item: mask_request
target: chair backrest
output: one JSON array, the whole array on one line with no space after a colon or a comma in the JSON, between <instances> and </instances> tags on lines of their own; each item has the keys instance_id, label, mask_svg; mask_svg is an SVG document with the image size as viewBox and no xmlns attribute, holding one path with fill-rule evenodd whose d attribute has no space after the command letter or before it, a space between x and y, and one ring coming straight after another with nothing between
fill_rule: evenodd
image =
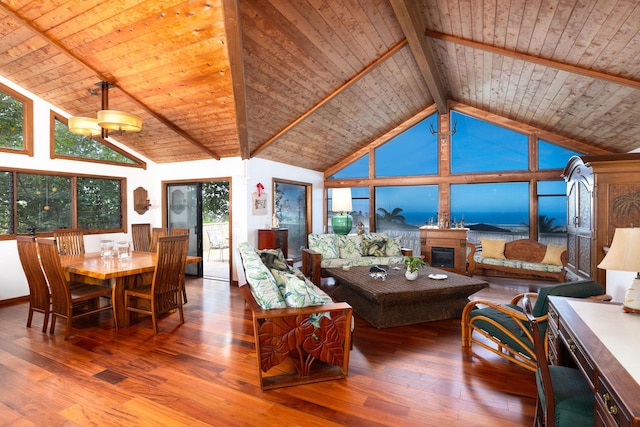
<instances>
[{"instance_id":1,"label":"chair backrest","mask_svg":"<svg viewBox=\"0 0 640 427\"><path fill-rule=\"evenodd\" d=\"M32 308L49 311L50 302L50 294L49 287L39 261L35 236L18 235L16 238L19 257L28 283L30 294L30 303Z\"/></svg>"},{"instance_id":2,"label":"chair backrest","mask_svg":"<svg viewBox=\"0 0 640 427\"><path fill-rule=\"evenodd\" d=\"M133 249L135 251L148 252L150 251L151 231L151 225L147 223L143 224L131 224L132 235Z\"/></svg>"},{"instance_id":3,"label":"chair backrest","mask_svg":"<svg viewBox=\"0 0 640 427\"><path fill-rule=\"evenodd\" d=\"M57 241L58 249L60 251L60 255L72 255L83 254L85 253L84 238L83 230L79 229L55 229L53 235Z\"/></svg>"},{"instance_id":4,"label":"chair backrest","mask_svg":"<svg viewBox=\"0 0 640 427\"><path fill-rule=\"evenodd\" d=\"M604 292L604 287L596 282L589 280L583 280L579 281L562 283L550 286L545 286L540 288L536 302L532 312L537 317L544 316L548 311L548 296L560 296L580 298L586 298L591 296L602 295Z\"/></svg>"},{"instance_id":5,"label":"chair backrest","mask_svg":"<svg viewBox=\"0 0 640 427\"><path fill-rule=\"evenodd\" d=\"M157 313L163 313L178 308L182 298L181 287L183 282L185 269L188 246L188 235L160 237L158 243L156 267L154 273L152 285L152 290L155 307Z\"/></svg>"},{"instance_id":6,"label":"chair backrest","mask_svg":"<svg viewBox=\"0 0 640 427\"><path fill-rule=\"evenodd\" d=\"M170 236L187 235L189 235L189 229L187 228L171 228L170 232Z\"/></svg>"},{"instance_id":7,"label":"chair backrest","mask_svg":"<svg viewBox=\"0 0 640 427\"><path fill-rule=\"evenodd\" d=\"M155 227L151 229L150 251L152 252L156 252L157 250L158 239L162 237L164 237L168 236L168 229L166 228L159 228Z\"/></svg>"},{"instance_id":8,"label":"chair backrest","mask_svg":"<svg viewBox=\"0 0 640 427\"><path fill-rule=\"evenodd\" d=\"M50 287L52 306L52 311L59 314L67 315L71 302L71 297L68 283L65 276L60 260L60 256L56 239L46 238L37 238L37 247L41 265Z\"/></svg>"},{"instance_id":9,"label":"chair backrest","mask_svg":"<svg viewBox=\"0 0 640 427\"><path fill-rule=\"evenodd\" d=\"M551 425L555 425L555 401L553 391L548 359L544 347L542 335L528 295L524 295L523 302L524 312L528 319L530 330L533 340L536 357L538 380L538 387L542 387L538 390L541 407L544 412L544 420L554 420Z\"/></svg>"}]
</instances>

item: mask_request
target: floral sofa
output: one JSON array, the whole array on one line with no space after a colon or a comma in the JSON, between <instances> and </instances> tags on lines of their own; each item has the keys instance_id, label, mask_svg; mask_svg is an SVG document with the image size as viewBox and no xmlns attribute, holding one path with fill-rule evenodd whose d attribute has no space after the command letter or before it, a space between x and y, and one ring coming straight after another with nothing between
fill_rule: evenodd
<instances>
[{"instance_id":1,"label":"floral sofa","mask_svg":"<svg viewBox=\"0 0 640 427\"><path fill-rule=\"evenodd\" d=\"M345 266L369 266L377 264L389 265L403 263L405 256L412 255L412 250L401 248L401 237L389 237L383 233L368 233L361 235L312 234L308 235L308 249L302 249L302 273L316 285L320 285L321 277L325 276L323 269L330 268L339 268Z\"/></svg>"},{"instance_id":2,"label":"floral sofa","mask_svg":"<svg viewBox=\"0 0 640 427\"><path fill-rule=\"evenodd\" d=\"M567 263L566 247L552 244L547 245L528 239L523 239L507 242L503 239L480 239L480 245L466 243L470 249L467 256L468 264L468 275L473 276L474 274L519 276L525 278L534 278L553 279L561 282L565 282L565 267Z\"/></svg>"},{"instance_id":3,"label":"floral sofa","mask_svg":"<svg viewBox=\"0 0 640 427\"><path fill-rule=\"evenodd\" d=\"M304 277L300 271L290 267L280 249L257 251L245 242L239 245L236 268L239 286L252 317L260 385L263 390L335 379L345 378L348 373L352 326L352 307L346 303L336 303L324 292Z\"/></svg>"}]
</instances>

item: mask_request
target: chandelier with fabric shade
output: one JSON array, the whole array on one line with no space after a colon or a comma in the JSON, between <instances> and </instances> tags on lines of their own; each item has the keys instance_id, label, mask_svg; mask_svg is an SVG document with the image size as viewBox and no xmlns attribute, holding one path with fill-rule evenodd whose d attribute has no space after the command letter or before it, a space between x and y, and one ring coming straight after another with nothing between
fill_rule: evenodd
<instances>
[{"instance_id":1,"label":"chandelier with fabric shade","mask_svg":"<svg viewBox=\"0 0 640 427\"><path fill-rule=\"evenodd\" d=\"M114 87L107 82L96 83L101 87L102 102L101 103L101 109L97 114L97 118L86 117L78 116L69 118L68 125L70 132L77 134L91 137L92 136L102 135L102 137L107 137L109 131L117 131L121 134L123 132L140 132L142 127L142 119L136 115L127 112L116 110L110 110L108 104L108 93L109 87Z\"/></svg>"}]
</instances>

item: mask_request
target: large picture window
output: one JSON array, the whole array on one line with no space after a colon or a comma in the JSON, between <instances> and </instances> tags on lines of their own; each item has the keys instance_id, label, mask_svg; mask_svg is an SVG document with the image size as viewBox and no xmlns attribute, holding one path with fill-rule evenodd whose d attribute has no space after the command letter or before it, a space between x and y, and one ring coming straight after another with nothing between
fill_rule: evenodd
<instances>
[{"instance_id":1,"label":"large picture window","mask_svg":"<svg viewBox=\"0 0 640 427\"><path fill-rule=\"evenodd\" d=\"M288 244L289 256L293 258L301 257L301 249L307 247L307 237L311 229L311 184L275 179L273 180L274 196L274 206L273 211L280 223L280 227L288 229Z\"/></svg>"},{"instance_id":2,"label":"large picture window","mask_svg":"<svg viewBox=\"0 0 640 427\"><path fill-rule=\"evenodd\" d=\"M45 174L41 173L5 170L0 172L0 233L5 236L32 233L49 233L58 228L82 228L90 232L124 232L126 204L123 197L125 193L125 178L114 178L70 175L66 174Z\"/></svg>"}]
</instances>

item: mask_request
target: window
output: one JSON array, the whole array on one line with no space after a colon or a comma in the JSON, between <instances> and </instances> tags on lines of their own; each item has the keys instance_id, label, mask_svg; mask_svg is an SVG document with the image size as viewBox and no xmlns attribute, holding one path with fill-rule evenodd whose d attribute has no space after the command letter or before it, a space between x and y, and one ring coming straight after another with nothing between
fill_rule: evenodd
<instances>
[{"instance_id":1,"label":"window","mask_svg":"<svg viewBox=\"0 0 640 427\"><path fill-rule=\"evenodd\" d=\"M33 156L33 102L29 99L17 92L4 85L0 84L0 151L5 151L14 153L19 152Z\"/></svg>"},{"instance_id":2,"label":"window","mask_svg":"<svg viewBox=\"0 0 640 427\"><path fill-rule=\"evenodd\" d=\"M539 241L545 244L552 243L562 245L566 245L567 220L567 204L566 191L567 185L565 181L559 180L557 181L540 181L537 186L538 200L538 227Z\"/></svg>"},{"instance_id":3,"label":"window","mask_svg":"<svg viewBox=\"0 0 640 427\"><path fill-rule=\"evenodd\" d=\"M0 193L7 196L0 196L0 231L4 236L28 233L47 233L59 228L73 228L77 227L96 232L124 232L124 215L126 204L123 197L125 193L125 178L112 178L39 173L15 171L0 171Z\"/></svg>"},{"instance_id":4,"label":"window","mask_svg":"<svg viewBox=\"0 0 640 427\"><path fill-rule=\"evenodd\" d=\"M499 126L452 111L451 118L455 124L456 132L451 138L451 169L452 173L485 172L523 170L528 170L528 136L507 129Z\"/></svg>"},{"instance_id":5,"label":"window","mask_svg":"<svg viewBox=\"0 0 640 427\"><path fill-rule=\"evenodd\" d=\"M567 164L570 158L573 156L581 154L573 151L542 140L538 140L538 168L541 169L564 168Z\"/></svg>"},{"instance_id":6,"label":"window","mask_svg":"<svg viewBox=\"0 0 640 427\"><path fill-rule=\"evenodd\" d=\"M311 184L289 181L273 179L274 197L274 204L273 211L280 223L280 227L288 229L288 242L289 256L293 258L301 257L301 249L307 247L307 237L311 229L311 194L312 188Z\"/></svg>"},{"instance_id":7,"label":"window","mask_svg":"<svg viewBox=\"0 0 640 427\"><path fill-rule=\"evenodd\" d=\"M437 135L432 135L430 131L431 126L437 125L438 115L434 114L389 141L375 150L375 177L433 175L438 173L438 146Z\"/></svg>"},{"instance_id":8,"label":"window","mask_svg":"<svg viewBox=\"0 0 640 427\"><path fill-rule=\"evenodd\" d=\"M335 173L328 178L329 180L333 180L349 178L368 178L369 174L369 155L366 155L361 158L355 161L339 171Z\"/></svg>"},{"instance_id":9,"label":"window","mask_svg":"<svg viewBox=\"0 0 640 427\"><path fill-rule=\"evenodd\" d=\"M451 207L450 220L459 219L464 219L466 228L479 233L495 233L506 236L510 239L529 237L529 182L508 182L501 183L455 184L451 185Z\"/></svg>"},{"instance_id":10,"label":"window","mask_svg":"<svg viewBox=\"0 0 640 427\"><path fill-rule=\"evenodd\" d=\"M51 139L52 143L51 158L64 158L78 160L88 160L101 163L114 164L146 168L146 163L128 153L105 140L97 137L93 138L72 133L69 131L66 118L59 116L55 113L51 111L52 132Z\"/></svg>"}]
</instances>

